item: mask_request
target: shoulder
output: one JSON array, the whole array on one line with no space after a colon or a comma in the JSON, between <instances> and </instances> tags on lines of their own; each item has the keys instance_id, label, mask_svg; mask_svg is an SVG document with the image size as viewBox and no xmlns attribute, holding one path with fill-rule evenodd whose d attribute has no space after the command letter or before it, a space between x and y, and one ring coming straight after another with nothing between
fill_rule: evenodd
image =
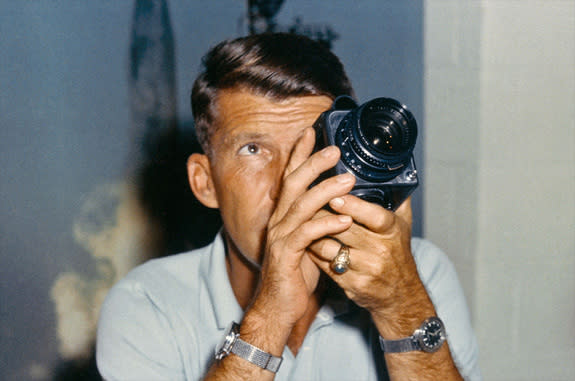
<instances>
[{"instance_id":1,"label":"shoulder","mask_svg":"<svg viewBox=\"0 0 575 381\"><path fill-rule=\"evenodd\" d=\"M211 253L211 245L193 251L150 260L134 268L122 279L113 286L106 298L106 304L123 306L126 297L130 297L136 300L145 299L159 307L167 301L200 287L203 279L201 265L207 260Z\"/></svg>"},{"instance_id":2,"label":"shoulder","mask_svg":"<svg viewBox=\"0 0 575 381\"><path fill-rule=\"evenodd\" d=\"M457 274L455 267L446 254L438 247L428 240L420 238L412 238L412 252L417 268L419 275L431 298L435 305L442 304L449 300L453 301L452 297L456 295L458 299L463 299L463 292Z\"/></svg>"},{"instance_id":3,"label":"shoulder","mask_svg":"<svg viewBox=\"0 0 575 381\"><path fill-rule=\"evenodd\" d=\"M448 260L444 252L438 247L430 241L426 239L417 237L413 237L411 240L412 251L416 261L422 261L431 259L435 261L439 261ZM431 257L432 258L426 258L424 257Z\"/></svg>"},{"instance_id":4,"label":"shoulder","mask_svg":"<svg viewBox=\"0 0 575 381\"><path fill-rule=\"evenodd\" d=\"M193 280L198 278L195 275L201 272L201 264L211 254L211 245L191 251L160 258L153 259L133 269L127 275L121 282L129 282L148 283L153 280L163 280L166 278L185 284L190 284Z\"/></svg>"},{"instance_id":5,"label":"shoulder","mask_svg":"<svg viewBox=\"0 0 575 381\"><path fill-rule=\"evenodd\" d=\"M464 378L476 380L481 378L478 363L478 348L476 339L471 325L469 313L463 290L460 284L455 267L446 254L439 248L428 240L417 238L412 238L412 251L420 277L434 305L438 315L445 323L450 350L454 361Z\"/></svg>"},{"instance_id":6,"label":"shoulder","mask_svg":"<svg viewBox=\"0 0 575 381\"><path fill-rule=\"evenodd\" d=\"M411 242L412 253L421 277L424 282L443 275L444 277L448 273L456 274L453 264L445 253L438 247L426 239L414 237Z\"/></svg>"},{"instance_id":7,"label":"shoulder","mask_svg":"<svg viewBox=\"0 0 575 381\"><path fill-rule=\"evenodd\" d=\"M177 255L151 260L133 269L109 291L100 310L96 349L98 368L105 377L121 379L141 379L154 378L181 379L184 371L178 355L182 350L180 343L180 337L185 335L190 343L196 342L197 333L191 324L183 324L185 318L189 320L200 315L199 304L189 300L191 296L196 297L205 289L205 280L201 273L203 264L209 260L212 250L208 247ZM194 346L191 344L186 353L192 357Z\"/></svg>"}]
</instances>

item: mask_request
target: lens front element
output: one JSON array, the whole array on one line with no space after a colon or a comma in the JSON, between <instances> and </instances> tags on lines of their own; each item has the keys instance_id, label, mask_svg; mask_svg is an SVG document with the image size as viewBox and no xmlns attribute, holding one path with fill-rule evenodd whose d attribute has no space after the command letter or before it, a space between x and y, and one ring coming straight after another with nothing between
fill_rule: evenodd
<instances>
[{"instance_id":1,"label":"lens front element","mask_svg":"<svg viewBox=\"0 0 575 381\"><path fill-rule=\"evenodd\" d=\"M362 113L360 125L364 137L367 144L377 151L383 154L396 154L402 151L402 131L400 127L396 125L394 121L386 113L379 111L370 113L366 112Z\"/></svg>"},{"instance_id":2,"label":"lens front element","mask_svg":"<svg viewBox=\"0 0 575 381\"><path fill-rule=\"evenodd\" d=\"M408 165L411 159L417 136L417 123L409 110L396 100L388 98L376 98L351 111L342 121L336 133L336 142L342 150L342 160L356 175L369 181L384 182L394 177Z\"/></svg>"}]
</instances>

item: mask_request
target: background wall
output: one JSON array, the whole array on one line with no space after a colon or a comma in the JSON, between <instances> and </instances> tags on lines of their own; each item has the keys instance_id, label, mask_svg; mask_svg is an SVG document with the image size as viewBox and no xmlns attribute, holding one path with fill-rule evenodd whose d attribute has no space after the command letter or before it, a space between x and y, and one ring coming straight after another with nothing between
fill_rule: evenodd
<instances>
[{"instance_id":1,"label":"background wall","mask_svg":"<svg viewBox=\"0 0 575 381\"><path fill-rule=\"evenodd\" d=\"M175 210L156 202L156 216L143 204L133 175L141 166L143 132L132 120L128 77L134 1L109 1L38 0L0 3L0 380L95 379L91 361L92 343L99 305L108 288L129 269L150 256L172 254L156 228ZM279 25L291 25L298 16L304 24L318 29L330 25L339 36L332 48L343 60L361 101L380 96L394 97L407 104L419 121L423 121L423 2L363 0L351 3L345 0L322 1L286 0L277 18ZM246 0L204 1L168 0L171 31L175 45L175 74L179 133L186 135L190 129L189 90L202 56L209 47L222 39L246 34ZM161 177L148 190L152 197L158 194L173 196L174 186ZM415 232L422 232L422 187L417 191ZM191 219L202 219L205 212L191 205ZM423 169L423 138L415 157ZM185 167L181 167L166 178L178 180ZM193 247L198 241L182 242L178 247Z\"/></svg>"},{"instance_id":2,"label":"background wall","mask_svg":"<svg viewBox=\"0 0 575 381\"><path fill-rule=\"evenodd\" d=\"M427 0L425 5L425 123L427 130L425 171L427 182L425 197L425 234L444 247L457 266L468 297L480 345L482 369L486 380L571 380L575 378L575 242L575 1L531 0L439 1Z\"/></svg>"}]
</instances>

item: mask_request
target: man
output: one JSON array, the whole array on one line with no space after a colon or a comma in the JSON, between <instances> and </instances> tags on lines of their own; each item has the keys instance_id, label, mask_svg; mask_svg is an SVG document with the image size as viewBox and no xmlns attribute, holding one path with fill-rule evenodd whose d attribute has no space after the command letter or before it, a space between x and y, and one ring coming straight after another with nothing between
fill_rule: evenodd
<instances>
[{"instance_id":1,"label":"man","mask_svg":"<svg viewBox=\"0 0 575 381\"><path fill-rule=\"evenodd\" d=\"M196 197L207 207L219 209L224 226L210 247L150 262L134 270L111 291L102 309L98 335L97 358L100 371L106 379L273 380L437 380L478 379L477 347L469 322L465 302L452 265L439 250L426 241L411 238L411 207L408 199L395 213L350 195L356 179L350 174L337 175L312 186L320 174L336 165L340 155L339 148L331 146L314 153L315 134L311 126L320 114L330 107L335 96L353 93L341 63L330 51L307 38L283 34L267 34L226 41L210 51L203 62L205 70L196 80L191 97L197 133L205 154L193 154L188 161L189 182ZM413 336L423 336L421 344L413 344ZM445 329L448 341L442 342ZM234 321L240 324L226 329Z\"/></svg>"}]
</instances>

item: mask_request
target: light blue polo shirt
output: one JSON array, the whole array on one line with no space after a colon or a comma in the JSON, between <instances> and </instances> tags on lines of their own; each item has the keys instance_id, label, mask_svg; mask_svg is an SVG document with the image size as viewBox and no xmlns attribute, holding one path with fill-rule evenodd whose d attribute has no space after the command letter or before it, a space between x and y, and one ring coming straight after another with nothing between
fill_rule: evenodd
<instances>
[{"instance_id":1,"label":"light blue polo shirt","mask_svg":"<svg viewBox=\"0 0 575 381\"><path fill-rule=\"evenodd\" d=\"M234 295L227 275L223 240L220 233L211 245L191 252L152 260L134 269L110 291L102 307L98 330L97 347L97 364L105 380L201 380L213 360L215 349L231 321L241 322L243 313ZM326 301L316 316L296 357L286 348L283 354L283 362L274 380L376 381L384 378L381 372L385 372L383 356L379 348L378 336L367 312L341 298ZM413 238L412 249L419 273L439 316L445 322L451 354L461 374L468 380L480 380L477 343L470 324L466 303L453 266L443 252L425 240Z\"/></svg>"}]
</instances>

